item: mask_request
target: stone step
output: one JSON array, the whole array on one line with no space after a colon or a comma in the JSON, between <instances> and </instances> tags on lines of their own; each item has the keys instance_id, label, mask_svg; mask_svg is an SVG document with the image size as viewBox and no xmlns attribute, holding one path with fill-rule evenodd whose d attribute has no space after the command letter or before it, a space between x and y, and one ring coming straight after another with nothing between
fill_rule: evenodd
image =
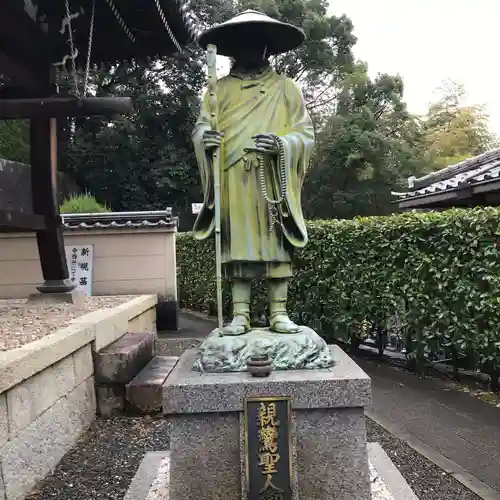
<instances>
[{"instance_id":1,"label":"stone step","mask_svg":"<svg viewBox=\"0 0 500 500\"><path fill-rule=\"evenodd\" d=\"M97 384L127 384L153 359L155 352L156 333L146 332L142 333L128 333L117 340L102 350L96 353L94 358L95 380Z\"/></svg>"},{"instance_id":2,"label":"stone step","mask_svg":"<svg viewBox=\"0 0 500 500\"><path fill-rule=\"evenodd\" d=\"M143 333L128 333L94 355L94 369L97 406L97 413L103 417L112 417L123 413L125 409L125 385L131 381L153 358L155 354L156 333L145 332Z\"/></svg>"},{"instance_id":3,"label":"stone step","mask_svg":"<svg viewBox=\"0 0 500 500\"><path fill-rule=\"evenodd\" d=\"M128 402L136 409L143 413L155 413L162 410L162 386L170 373L178 361L179 357L169 356L156 356L130 383L126 385L126 397Z\"/></svg>"}]
</instances>

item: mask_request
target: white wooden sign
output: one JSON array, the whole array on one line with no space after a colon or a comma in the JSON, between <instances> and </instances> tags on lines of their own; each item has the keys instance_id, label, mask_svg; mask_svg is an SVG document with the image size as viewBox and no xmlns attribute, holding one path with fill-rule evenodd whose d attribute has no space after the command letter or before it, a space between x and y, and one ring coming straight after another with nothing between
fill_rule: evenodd
<instances>
[{"instance_id":1,"label":"white wooden sign","mask_svg":"<svg viewBox=\"0 0 500 500\"><path fill-rule=\"evenodd\" d=\"M192 203L192 213L194 214L198 214L200 213L203 206L203 203Z\"/></svg>"},{"instance_id":2,"label":"white wooden sign","mask_svg":"<svg viewBox=\"0 0 500 500\"><path fill-rule=\"evenodd\" d=\"M85 245L83 246L65 246L65 252L69 273L69 277L72 283L77 285L77 289L82 291L91 297L92 287L93 245Z\"/></svg>"}]
</instances>

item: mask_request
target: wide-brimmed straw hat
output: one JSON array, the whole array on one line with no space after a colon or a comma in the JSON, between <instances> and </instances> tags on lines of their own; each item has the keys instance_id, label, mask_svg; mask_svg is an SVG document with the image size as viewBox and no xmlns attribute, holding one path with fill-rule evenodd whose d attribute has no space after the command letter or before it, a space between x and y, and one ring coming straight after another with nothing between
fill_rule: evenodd
<instances>
[{"instance_id":1,"label":"wide-brimmed straw hat","mask_svg":"<svg viewBox=\"0 0 500 500\"><path fill-rule=\"evenodd\" d=\"M267 55L274 55L290 51L301 45L305 39L305 34L301 29L290 24L278 21L260 12L253 10L246 10L233 18L209 29L202 33L198 41L201 47L205 49L210 44L217 45L217 53L230 57L242 53L242 49L246 46L257 45L261 47L267 47Z\"/></svg>"}]
</instances>

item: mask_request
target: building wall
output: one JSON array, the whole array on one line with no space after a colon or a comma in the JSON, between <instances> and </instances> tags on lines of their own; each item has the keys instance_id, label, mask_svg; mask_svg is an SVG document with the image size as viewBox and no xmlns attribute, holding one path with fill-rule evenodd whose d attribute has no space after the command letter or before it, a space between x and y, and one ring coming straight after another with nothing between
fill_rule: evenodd
<instances>
[{"instance_id":1,"label":"building wall","mask_svg":"<svg viewBox=\"0 0 500 500\"><path fill-rule=\"evenodd\" d=\"M110 229L78 231L72 230L65 231L65 246L93 244L94 249L92 295L158 294L161 301L177 302L177 294L175 240L175 230L155 227L150 229ZM36 293L36 287L43 282L35 234L0 234L0 298L24 298L31 293Z\"/></svg>"}]
</instances>

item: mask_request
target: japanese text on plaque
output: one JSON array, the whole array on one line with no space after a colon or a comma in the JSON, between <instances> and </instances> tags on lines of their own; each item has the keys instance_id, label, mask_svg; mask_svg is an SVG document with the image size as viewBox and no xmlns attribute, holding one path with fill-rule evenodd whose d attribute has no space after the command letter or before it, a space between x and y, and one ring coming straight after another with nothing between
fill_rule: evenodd
<instances>
[{"instance_id":1,"label":"japanese text on plaque","mask_svg":"<svg viewBox=\"0 0 500 500\"><path fill-rule=\"evenodd\" d=\"M261 500L282 500L284 491L273 484L273 476L278 472L277 467L280 457L278 446L279 429L280 423L278 419L276 402L261 402L258 410L257 420L259 443L259 464L262 474L266 476L266 480L264 486L259 492Z\"/></svg>"}]
</instances>

